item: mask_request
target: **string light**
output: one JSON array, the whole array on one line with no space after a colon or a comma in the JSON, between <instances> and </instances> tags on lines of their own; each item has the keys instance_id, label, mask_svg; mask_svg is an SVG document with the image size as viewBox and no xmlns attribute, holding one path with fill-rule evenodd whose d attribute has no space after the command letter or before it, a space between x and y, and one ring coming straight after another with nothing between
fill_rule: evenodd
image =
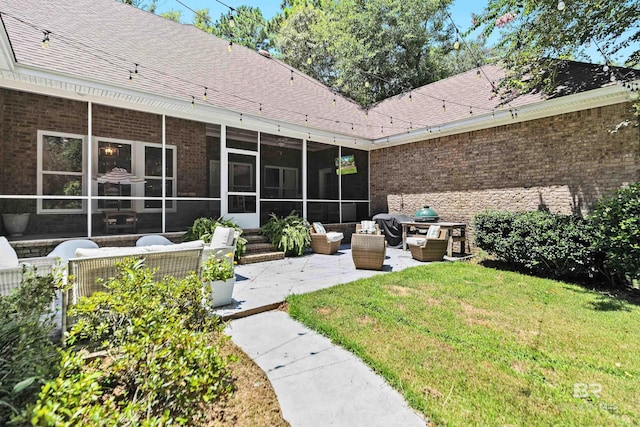
<instances>
[{"instance_id":1,"label":"string light","mask_svg":"<svg viewBox=\"0 0 640 427\"><path fill-rule=\"evenodd\" d=\"M207 95L207 89L208 89L205 85L204 90L204 92L202 97L203 101L206 101Z\"/></svg>"},{"instance_id":2,"label":"string light","mask_svg":"<svg viewBox=\"0 0 640 427\"><path fill-rule=\"evenodd\" d=\"M43 37L41 45L42 48L45 48L49 46L50 38L49 39L49 34L51 34L51 32L47 30L43 30Z\"/></svg>"},{"instance_id":3,"label":"string light","mask_svg":"<svg viewBox=\"0 0 640 427\"><path fill-rule=\"evenodd\" d=\"M603 70L604 72L608 72L609 71L609 67L607 63L605 63L604 67L603 65Z\"/></svg>"},{"instance_id":4,"label":"string light","mask_svg":"<svg viewBox=\"0 0 640 427\"><path fill-rule=\"evenodd\" d=\"M305 123L308 123L308 116L309 115L305 114Z\"/></svg>"},{"instance_id":5,"label":"string light","mask_svg":"<svg viewBox=\"0 0 640 427\"><path fill-rule=\"evenodd\" d=\"M565 5L564 1L560 0L558 3L557 8L559 11L563 11L565 9Z\"/></svg>"},{"instance_id":6,"label":"string light","mask_svg":"<svg viewBox=\"0 0 640 427\"><path fill-rule=\"evenodd\" d=\"M291 75L290 76L290 85L293 86L294 82L294 71L292 70L290 70Z\"/></svg>"},{"instance_id":7,"label":"string light","mask_svg":"<svg viewBox=\"0 0 640 427\"><path fill-rule=\"evenodd\" d=\"M454 50L458 50L460 46L459 40L456 37L456 41L455 41L453 46Z\"/></svg>"},{"instance_id":8,"label":"string light","mask_svg":"<svg viewBox=\"0 0 640 427\"><path fill-rule=\"evenodd\" d=\"M133 79L132 71L130 69L129 71L129 81L131 82Z\"/></svg>"},{"instance_id":9,"label":"string light","mask_svg":"<svg viewBox=\"0 0 640 427\"><path fill-rule=\"evenodd\" d=\"M239 121L241 125L243 122L243 115L244 114L240 113L240 116Z\"/></svg>"},{"instance_id":10,"label":"string light","mask_svg":"<svg viewBox=\"0 0 640 427\"><path fill-rule=\"evenodd\" d=\"M138 77L138 63L134 63L134 65L135 69L134 67L133 77Z\"/></svg>"},{"instance_id":11,"label":"string light","mask_svg":"<svg viewBox=\"0 0 640 427\"><path fill-rule=\"evenodd\" d=\"M410 90L409 95L409 102L413 102L412 96L412 92Z\"/></svg>"},{"instance_id":12,"label":"string light","mask_svg":"<svg viewBox=\"0 0 640 427\"><path fill-rule=\"evenodd\" d=\"M390 124L393 125L393 118L391 115L390 120Z\"/></svg>"},{"instance_id":13,"label":"string light","mask_svg":"<svg viewBox=\"0 0 640 427\"><path fill-rule=\"evenodd\" d=\"M445 100L443 98L442 103L442 107L443 111L447 111L446 110Z\"/></svg>"},{"instance_id":14,"label":"string light","mask_svg":"<svg viewBox=\"0 0 640 427\"><path fill-rule=\"evenodd\" d=\"M233 43L230 39L228 46L228 48L227 48L229 52L232 52L232 49Z\"/></svg>"},{"instance_id":15,"label":"string light","mask_svg":"<svg viewBox=\"0 0 640 427\"><path fill-rule=\"evenodd\" d=\"M235 21L233 15L230 15L228 21L229 27L231 28L235 28ZM233 10L233 8L230 9Z\"/></svg>"},{"instance_id":16,"label":"string light","mask_svg":"<svg viewBox=\"0 0 640 427\"><path fill-rule=\"evenodd\" d=\"M366 87L364 88L369 88L370 86L370 85L369 81L365 81L364 86Z\"/></svg>"},{"instance_id":17,"label":"string light","mask_svg":"<svg viewBox=\"0 0 640 427\"><path fill-rule=\"evenodd\" d=\"M261 116L263 112L262 107L262 103L259 103L259 113Z\"/></svg>"},{"instance_id":18,"label":"string light","mask_svg":"<svg viewBox=\"0 0 640 427\"><path fill-rule=\"evenodd\" d=\"M195 106L195 98L194 96L190 96L192 97L191 106L191 108L194 108Z\"/></svg>"},{"instance_id":19,"label":"string light","mask_svg":"<svg viewBox=\"0 0 640 427\"><path fill-rule=\"evenodd\" d=\"M468 107L470 108L469 113L471 115L473 115L472 106Z\"/></svg>"}]
</instances>

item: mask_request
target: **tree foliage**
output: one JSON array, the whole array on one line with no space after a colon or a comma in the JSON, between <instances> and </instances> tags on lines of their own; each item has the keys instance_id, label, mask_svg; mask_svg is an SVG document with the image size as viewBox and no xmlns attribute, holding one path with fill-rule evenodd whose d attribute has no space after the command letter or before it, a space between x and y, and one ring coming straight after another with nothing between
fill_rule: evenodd
<instances>
[{"instance_id":1,"label":"tree foliage","mask_svg":"<svg viewBox=\"0 0 640 427\"><path fill-rule=\"evenodd\" d=\"M315 0L291 0L283 3L283 12L274 18L270 27L272 46L282 60L364 105L372 103L440 79L449 75L444 58L451 49L452 29L447 23L442 7L448 5L451 1L385 0Z\"/></svg>"},{"instance_id":2,"label":"tree foliage","mask_svg":"<svg viewBox=\"0 0 640 427\"><path fill-rule=\"evenodd\" d=\"M193 23L198 28L211 34L225 39L231 41L236 44L248 47L252 49L264 49L267 45L267 35L266 30L267 24L259 8L247 6L241 6L234 10L221 15L219 19L214 21L210 18L208 9L196 10Z\"/></svg>"},{"instance_id":3,"label":"tree foliage","mask_svg":"<svg viewBox=\"0 0 640 427\"><path fill-rule=\"evenodd\" d=\"M503 84L511 88L527 91L535 87L542 87L548 91L553 89L555 67L559 65L557 59L588 59L587 48L596 49L601 58L593 58L590 62L599 61L612 63L615 57L626 52L630 52L620 65L637 68L640 63L640 4L635 0L616 0L572 1L560 2L556 0L489 0L487 8L481 15L475 16L473 30L481 28L486 37L495 32L500 32L500 37L496 47L504 64L512 73ZM559 10L559 3L564 4L564 10Z\"/></svg>"}]
</instances>

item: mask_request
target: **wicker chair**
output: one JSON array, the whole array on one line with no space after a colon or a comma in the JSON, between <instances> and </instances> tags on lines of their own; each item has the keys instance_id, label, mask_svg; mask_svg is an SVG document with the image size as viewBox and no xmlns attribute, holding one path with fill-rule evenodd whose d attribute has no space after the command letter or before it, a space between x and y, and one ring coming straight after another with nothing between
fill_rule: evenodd
<instances>
[{"instance_id":1,"label":"wicker chair","mask_svg":"<svg viewBox=\"0 0 640 427\"><path fill-rule=\"evenodd\" d=\"M58 258L52 257L39 257L35 258L27 258L19 259L19 265L15 267L0 268L0 296L6 296L11 294L13 290L19 287L22 281L24 274L34 270L37 276L44 276L53 273L59 262Z\"/></svg>"},{"instance_id":2,"label":"wicker chair","mask_svg":"<svg viewBox=\"0 0 640 427\"><path fill-rule=\"evenodd\" d=\"M380 234L365 234L355 232L351 238L351 252L353 261L355 265L356 269L360 269L381 270L384 262L386 251L386 244L385 237Z\"/></svg>"},{"instance_id":3,"label":"wicker chair","mask_svg":"<svg viewBox=\"0 0 640 427\"><path fill-rule=\"evenodd\" d=\"M316 232L313 226L309 228L311 239L311 248L313 252L320 254L331 255L337 252L341 244L344 237L342 233L337 232L319 233Z\"/></svg>"},{"instance_id":4,"label":"wicker chair","mask_svg":"<svg viewBox=\"0 0 640 427\"><path fill-rule=\"evenodd\" d=\"M407 243L414 259L425 262L428 261L442 261L447 251L448 241L448 231L445 229L441 229L437 238L431 238L423 237L417 238L415 237L407 239Z\"/></svg>"},{"instance_id":5,"label":"wicker chair","mask_svg":"<svg viewBox=\"0 0 640 427\"><path fill-rule=\"evenodd\" d=\"M186 277L189 273L194 272L199 275L202 257L202 248L194 249L171 250L154 252L99 257L82 257L69 259L68 272L73 284L72 291L72 298L71 302L67 291L63 297L62 306L62 330L65 331L68 323L67 312L69 304L75 304L80 297L90 295L98 291L105 291L106 289L97 279L106 279L117 276L118 272L116 262L121 261L127 258L144 259L145 266L154 271L154 280L160 280L165 276L171 276L180 279Z\"/></svg>"}]
</instances>

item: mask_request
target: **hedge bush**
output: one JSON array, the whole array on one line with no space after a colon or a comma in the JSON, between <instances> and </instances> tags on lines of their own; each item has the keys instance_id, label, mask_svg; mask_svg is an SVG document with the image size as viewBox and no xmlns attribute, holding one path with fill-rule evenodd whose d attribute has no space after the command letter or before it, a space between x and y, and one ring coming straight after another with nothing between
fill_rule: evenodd
<instances>
[{"instance_id":1,"label":"hedge bush","mask_svg":"<svg viewBox=\"0 0 640 427\"><path fill-rule=\"evenodd\" d=\"M598 202L590 218L592 223L595 240L595 249L603 255L603 261L613 282L624 286L640 280L640 183L636 183L627 188L621 189L602 199Z\"/></svg>"},{"instance_id":2,"label":"hedge bush","mask_svg":"<svg viewBox=\"0 0 640 427\"><path fill-rule=\"evenodd\" d=\"M233 391L232 375L227 366L234 358L221 356L220 345L226 338L222 333L222 324L214 317L210 316L203 303L203 286L195 273L182 280L167 278L160 282L154 282L152 272L142 266L139 261L128 260L119 265L119 276L104 283L110 292L98 292L87 298L82 298L70 313L77 321L69 334L67 343L71 345L81 344L94 352L95 358L80 358L73 352L63 352L63 366L60 376L44 386L32 414L32 424L40 425L198 425L201 421L203 403L228 397Z\"/></svg>"},{"instance_id":3,"label":"hedge bush","mask_svg":"<svg viewBox=\"0 0 640 427\"><path fill-rule=\"evenodd\" d=\"M545 211L536 211L515 213L511 212L486 211L476 215L474 219L475 245L481 249L503 261L514 264L539 275L554 277L578 276L591 273L594 269L593 237L589 221L579 217L570 215L553 214Z\"/></svg>"},{"instance_id":4,"label":"hedge bush","mask_svg":"<svg viewBox=\"0 0 640 427\"><path fill-rule=\"evenodd\" d=\"M20 286L10 295L0 297L0 425L7 425L11 423L24 424L23 416L28 405L35 403L41 385L55 377L58 371L58 354L51 338L54 328L54 315L51 311L51 302L60 283L60 278L53 275L37 276L32 272L26 272Z\"/></svg>"}]
</instances>

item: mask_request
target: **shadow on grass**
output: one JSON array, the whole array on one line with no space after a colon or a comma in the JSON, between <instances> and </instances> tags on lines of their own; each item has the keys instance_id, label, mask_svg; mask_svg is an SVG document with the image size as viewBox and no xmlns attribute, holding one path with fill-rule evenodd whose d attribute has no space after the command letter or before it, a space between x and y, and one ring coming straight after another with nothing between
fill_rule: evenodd
<instances>
[{"instance_id":1,"label":"shadow on grass","mask_svg":"<svg viewBox=\"0 0 640 427\"><path fill-rule=\"evenodd\" d=\"M536 275L530 271L509 263L501 261L487 259L479 262L478 264L484 267L498 270L514 272L530 276L556 280L575 285L580 286L581 290L570 287L564 287L573 292L589 293L594 292L598 294L597 300L590 304L595 311L630 311L629 305L633 305L640 306L640 290L632 288L623 289L613 288L603 278L573 277L552 277Z\"/></svg>"}]
</instances>

